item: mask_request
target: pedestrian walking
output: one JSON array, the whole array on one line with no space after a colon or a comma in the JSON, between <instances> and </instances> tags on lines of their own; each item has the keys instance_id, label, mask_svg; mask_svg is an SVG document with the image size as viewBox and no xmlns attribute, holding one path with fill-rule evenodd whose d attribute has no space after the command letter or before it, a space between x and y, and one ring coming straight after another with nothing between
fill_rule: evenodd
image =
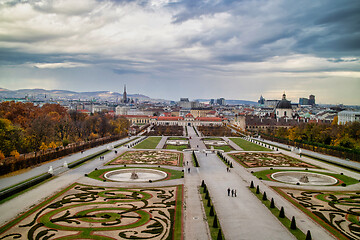
<instances>
[{"instance_id":1,"label":"pedestrian walking","mask_svg":"<svg viewBox=\"0 0 360 240\"><path fill-rule=\"evenodd\" d=\"M226 168L227 172L229 172L229 168L228 167Z\"/></svg>"},{"instance_id":2,"label":"pedestrian walking","mask_svg":"<svg viewBox=\"0 0 360 240\"><path fill-rule=\"evenodd\" d=\"M234 189L234 196L237 197L236 189Z\"/></svg>"},{"instance_id":3,"label":"pedestrian walking","mask_svg":"<svg viewBox=\"0 0 360 240\"><path fill-rule=\"evenodd\" d=\"M232 188L231 193L232 197L234 197L234 190Z\"/></svg>"},{"instance_id":4,"label":"pedestrian walking","mask_svg":"<svg viewBox=\"0 0 360 240\"><path fill-rule=\"evenodd\" d=\"M227 189L228 193L228 196L230 196L230 188Z\"/></svg>"},{"instance_id":5,"label":"pedestrian walking","mask_svg":"<svg viewBox=\"0 0 360 240\"><path fill-rule=\"evenodd\" d=\"M206 155L207 157L207 152Z\"/></svg>"},{"instance_id":6,"label":"pedestrian walking","mask_svg":"<svg viewBox=\"0 0 360 240\"><path fill-rule=\"evenodd\" d=\"M190 173L190 168L188 168L188 173Z\"/></svg>"}]
</instances>

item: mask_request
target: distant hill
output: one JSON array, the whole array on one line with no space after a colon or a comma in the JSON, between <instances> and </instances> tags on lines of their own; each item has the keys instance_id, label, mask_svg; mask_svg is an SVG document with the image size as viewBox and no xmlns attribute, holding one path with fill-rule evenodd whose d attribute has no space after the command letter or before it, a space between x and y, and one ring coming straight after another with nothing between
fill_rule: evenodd
<instances>
[{"instance_id":1,"label":"distant hill","mask_svg":"<svg viewBox=\"0 0 360 240\"><path fill-rule=\"evenodd\" d=\"M256 105L257 103L257 102L245 100L229 100L227 99L225 100L227 105ZM210 102L210 99L195 99L196 101L203 102Z\"/></svg>"},{"instance_id":2,"label":"distant hill","mask_svg":"<svg viewBox=\"0 0 360 240\"><path fill-rule=\"evenodd\" d=\"M122 100L123 94L117 92L105 91L83 92L79 92L64 90L56 90L34 89L27 89L11 90L0 88L0 98L23 98L28 97L31 99L43 100L44 99L49 99L51 98L55 100L94 100L92 99L103 101L111 101ZM128 98L137 99L140 101L159 102L170 102L162 99L153 99L147 96L140 94L127 94Z\"/></svg>"}]
</instances>

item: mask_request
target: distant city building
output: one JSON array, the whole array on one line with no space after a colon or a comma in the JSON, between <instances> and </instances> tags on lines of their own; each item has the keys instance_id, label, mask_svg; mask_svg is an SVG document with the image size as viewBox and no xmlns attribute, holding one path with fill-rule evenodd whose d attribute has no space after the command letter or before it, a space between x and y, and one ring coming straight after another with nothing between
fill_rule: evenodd
<instances>
[{"instance_id":1,"label":"distant city building","mask_svg":"<svg viewBox=\"0 0 360 240\"><path fill-rule=\"evenodd\" d=\"M315 101L315 96L314 95L310 95L309 98L309 105L313 105L312 106L316 104Z\"/></svg>"},{"instance_id":2,"label":"distant city building","mask_svg":"<svg viewBox=\"0 0 360 240\"><path fill-rule=\"evenodd\" d=\"M259 104L264 105L265 103L265 97L264 99L262 95L261 95L259 100L258 101Z\"/></svg>"},{"instance_id":3,"label":"distant city building","mask_svg":"<svg viewBox=\"0 0 360 240\"><path fill-rule=\"evenodd\" d=\"M299 98L299 104L302 105L309 105L309 99L305 98Z\"/></svg>"},{"instance_id":4,"label":"distant city building","mask_svg":"<svg viewBox=\"0 0 360 240\"><path fill-rule=\"evenodd\" d=\"M224 98L220 98L216 100L216 103L221 106L226 105L225 99Z\"/></svg>"},{"instance_id":5,"label":"distant city building","mask_svg":"<svg viewBox=\"0 0 360 240\"><path fill-rule=\"evenodd\" d=\"M290 101L286 100L286 94L284 93L282 97L282 100L276 105L275 112L277 118L284 118L282 117L288 118L292 117L293 111Z\"/></svg>"},{"instance_id":6,"label":"distant city building","mask_svg":"<svg viewBox=\"0 0 360 240\"><path fill-rule=\"evenodd\" d=\"M299 105L309 105L314 106L315 104L315 97L314 95L310 95L309 98L299 98Z\"/></svg>"},{"instance_id":7,"label":"distant city building","mask_svg":"<svg viewBox=\"0 0 360 240\"><path fill-rule=\"evenodd\" d=\"M129 103L129 99L127 98L126 85L124 85L124 89L122 102L126 104L127 103Z\"/></svg>"},{"instance_id":8,"label":"distant city building","mask_svg":"<svg viewBox=\"0 0 360 240\"><path fill-rule=\"evenodd\" d=\"M360 122L360 112L350 111L342 111L338 113L338 124L345 124L349 122Z\"/></svg>"},{"instance_id":9,"label":"distant city building","mask_svg":"<svg viewBox=\"0 0 360 240\"><path fill-rule=\"evenodd\" d=\"M213 99L210 100L210 105L214 105L215 104L215 100Z\"/></svg>"},{"instance_id":10,"label":"distant city building","mask_svg":"<svg viewBox=\"0 0 360 240\"><path fill-rule=\"evenodd\" d=\"M183 109L187 109L198 108L200 105L201 104L197 101L189 101L189 99L187 98L180 98L180 100L178 104L178 106L182 108Z\"/></svg>"},{"instance_id":11,"label":"distant city building","mask_svg":"<svg viewBox=\"0 0 360 240\"><path fill-rule=\"evenodd\" d=\"M266 108L267 107L270 108L274 108L280 100L265 100L264 104Z\"/></svg>"}]
</instances>

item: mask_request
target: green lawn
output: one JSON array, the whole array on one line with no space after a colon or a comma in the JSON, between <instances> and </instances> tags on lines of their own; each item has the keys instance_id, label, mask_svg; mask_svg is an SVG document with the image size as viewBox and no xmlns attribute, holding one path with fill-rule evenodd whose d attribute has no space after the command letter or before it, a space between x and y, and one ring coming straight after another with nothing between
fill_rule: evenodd
<instances>
[{"instance_id":1,"label":"green lawn","mask_svg":"<svg viewBox=\"0 0 360 240\"><path fill-rule=\"evenodd\" d=\"M184 137L171 137L167 138L167 140L188 140L188 138Z\"/></svg>"},{"instance_id":2,"label":"green lawn","mask_svg":"<svg viewBox=\"0 0 360 240\"><path fill-rule=\"evenodd\" d=\"M165 149L171 149L181 151L185 149L190 148L188 145L165 145Z\"/></svg>"},{"instance_id":3,"label":"green lawn","mask_svg":"<svg viewBox=\"0 0 360 240\"><path fill-rule=\"evenodd\" d=\"M205 199L205 194L202 187L200 189L202 200L202 201L204 208L207 220L208 226L209 226L210 234L212 239L215 240L217 239L217 235L218 235L219 228L214 228L213 225L214 220L214 216L210 216L210 207L207 206L207 199ZM221 229L221 227L218 219L218 225ZM222 233L222 239L225 239ZM216 214L215 208L214 210L214 214Z\"/></svg>"},{"instance_id":4,"label":"green lawn","mask_svg":"<svg viewBox=\"0 0 360 240\"><path fill-rule=\"evenodd\" d=\"M145 169L154 169L166 172L168 174L168 178L167 176L166 180L178 179L183 177L184 175L185 174L181 171L164 168L153 167L151 168L142 168ZM102 181L105 179L101 177L105 172L121 169L127 169L127 167L119 167L117 168L112 168L95 170L88 174L88 177L92 178L96 180ZM133 168L137 168L142 169L141 167L130 167Z\"/></svg>"},{"instance_id":5,"label":"green lawn","mask_svg":"<svg viewBox=\"0 0 360 240\"><path fill-rule=\"evenodd\" d=\"M136 149L155 149L158 144L160 141L162 137L149 137L134 147Z\"/></svg>"},{"instance_id":6,"label":"green lawn","mask_svg":"<svg viewBox=\"0 0 360 240\"><path fill-rule=\"evenodd\" d=\"M208 149L211 149L213 146L215 150L216 149L223 150L225 152L234 151L234 149L229 145L222 146L218 146L206 145Z\"/></svg>"},{"instance_id":7,"label":"green lawn","mask_svg":"<svg viewBox=\"0 0 360 240\"><path fill-rule=\"evenodd\" d=\"M212 138L202 138L201 140L205 141L203 140L208 140L211 141L209 140L218 141L225 141L221 138L217 138L216 137Z\"/></svg>"},{"instance_id":8,"label":"green lawn","mask_svg":"<svg viewBox=\"0 0 360 240\"><path fill-rule=\"evenodd\" d=\"M306 171L309 172L314 173L318 173L334 177L338 179L340 181L335 185L340 185L343 183L347 184L345 185L350 185L355 184L359 182L358 180L344 175L331 173L322 172L310 171ZM276 172L285 171L298 171L301 169L297 170L273 169L274 170L267 169L269 170L258 171L260 172L255 172L252 174L258 178L263 178L261 179L266 180L275 181L272 179L268 179L270 178L266 175L270 175Z\"/></svg>"},{"instance_id":9,"label":"green lawn","mask_svg":"<svg viewBox=\"0 0 360 240\"><path fill-rule=\"evenodd\" d=\"M242 139L240 138L228 138L240 147L245 151L271 151L270 149L266 148L250 142Z\"/></svg>"}]
</instances>

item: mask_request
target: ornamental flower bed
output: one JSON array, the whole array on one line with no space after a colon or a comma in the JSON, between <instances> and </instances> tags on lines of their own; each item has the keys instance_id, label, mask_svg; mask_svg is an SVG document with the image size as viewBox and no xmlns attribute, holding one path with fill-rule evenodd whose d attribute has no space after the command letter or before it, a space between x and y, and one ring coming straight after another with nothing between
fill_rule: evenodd
<instances>
[{"instance_id":1,"label":"ornamental flower bed","mask_svg":"<svg viewBox=\"0 0 360 240\"><path fill-rule=\"evenodd\" d=\"M231 158L232 157L238 162L244 166L249 168L254 167L266 167L270 166L283 167L298 167L313 168L317 168L316 166L312 165L291 157L284 155L280 153L246 153L242 152L240 153L230 154Z\"/></svg>"},{"instance_id":2,"label":"ornamental flower bed","mask_svg":"<svg viewBox=\"0 0 360 240\"><path fill-rule=\"evenodd\" d=\"M346 191L342 192L328 191L306 190L284 188L272 187L280 194L308 215L326 229L338 239L350 239L352 240L359 239L360 235L360 225L359 221L360 217L360 192L354 192Z\"/></svg>"},{"instance_id":3,"label":"ornamental flower bed","mask_svg":"<svg viewBox=\"0 0 360 240\"><path fill-rule=\"evenodd\" d=\"M145 151L130 151L126 152L108 164L113 165L117 165L122 164L120 165L133 164L151 164L162 165L181 166L182 154L180 153L168 151L147 151L143 150Z\"/></svg>"},{"instance_id":4,"label":"ornamental flower bed","mask_svg":"<svg viewBox=\"0 0 360 240\"><path fill-rule=\"evenodd\" d=\"M181 223L182 213L182 186L174 186L148 189L103 187L91 186L75 183L6 225L0 229L0 238L39 239L149 239L182 239Z\"/></svg>"}]
</instances>

